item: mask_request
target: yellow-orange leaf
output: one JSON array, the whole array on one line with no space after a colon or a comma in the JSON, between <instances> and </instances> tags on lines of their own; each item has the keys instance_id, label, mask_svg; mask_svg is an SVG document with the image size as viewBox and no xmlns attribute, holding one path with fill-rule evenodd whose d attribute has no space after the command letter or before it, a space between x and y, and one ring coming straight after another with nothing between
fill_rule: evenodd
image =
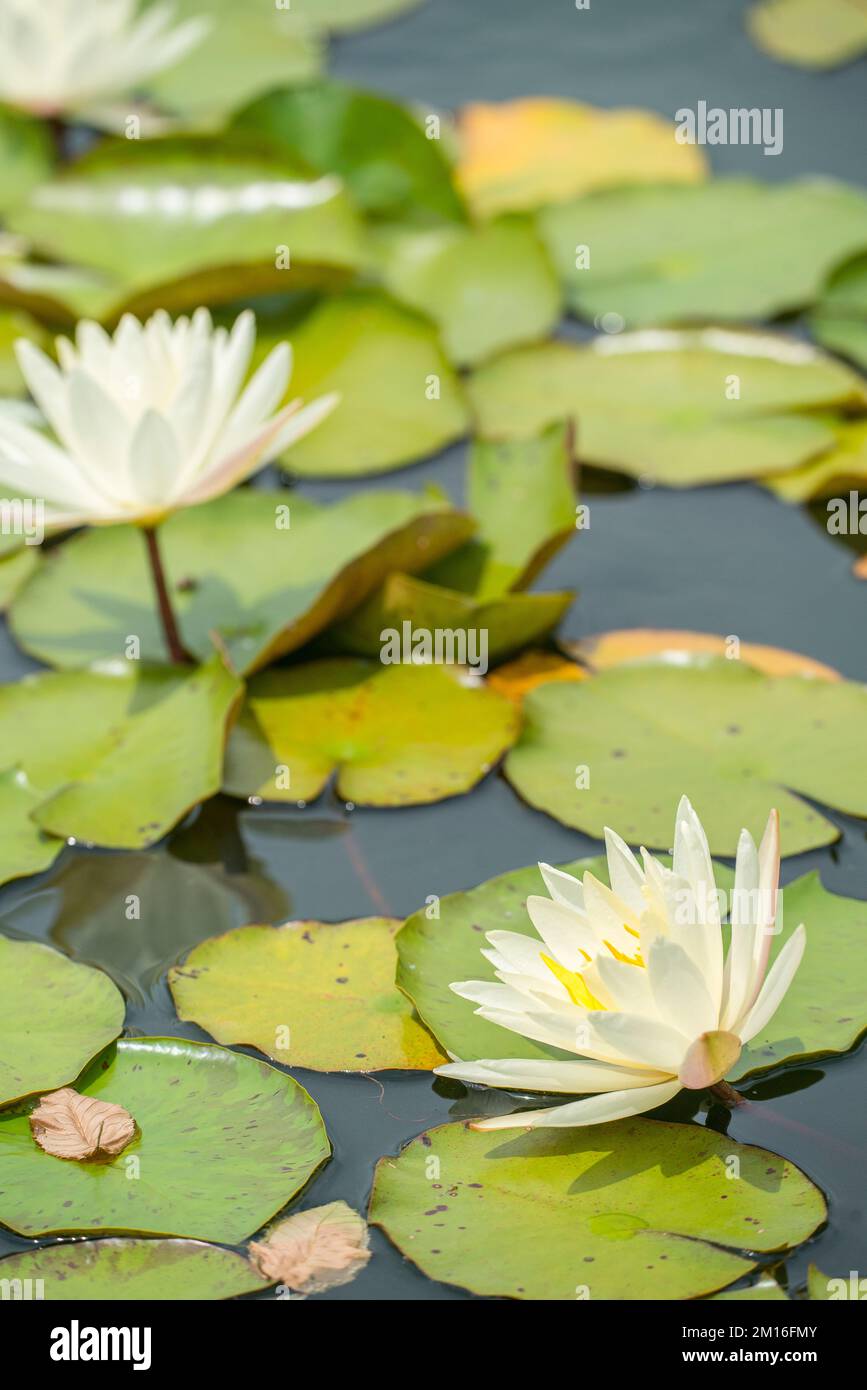
<instances>
[{"instance_id":1,"label":"yellow-orange leaf","mask_svg":"<svg viewBox=\"0 0 867 1390\"><path fill-rule=\"evenodd\" d=\"M102 1156L112 1156L121 1152L132 1140L136 1131L136 1121L122 1106L82 1095L67 1087L45 1095L29 1117L33 1137L45 1152L60 1158L80 1161Z\"/></svg>"},{"instance_id":2,"label":"yellow-orange leaf","mask_svg":"<svg viewBox=\"0 0 867 1390\"><path fill-rule=\"evenodd\" d=\"M471 104L463 109L460 124L460 154L457 169L457 180L472 209L482 218L563 201L594 189L632 183L697 182L706 177L707 164L699 146L677 143L673 122L650 112L633 109L601 110L588 105L550 98L528 98L499 104Z\"/></svg>"},{"instance_id":3,"label":"yellow-orange leaf","mask_svg":"<svg viewBox=\"0 0 867 1390\"><path fill-rule=\"evenodd\" d=\"M624 629L593 635L563 646L591 671L605 670L611 667L647 660L660 659L676 662L703 655L729 655L730 639L720 635L679 630L651 629ZM842 678L837 670L801 654L760 644L740 643L737 653L740 660L767 675L778 676L800 675L830 681L838 681Z\"/></svg>"},{"instance_id":4,"label":"yellow-orange leaf","mask_svg":"<svg viewBox=\"0 0 867 1390\"><path fill-rule=\"evenodd\" d=\"M249 1252L252 1265L267 1279L281 1283L301 1295L322 1292L351 1281L370 1258L368 1226L364 1219L343 1201L335 1202L298 1213L272 1227L261 1242L250 1243Z\"/></svg>"},{"instance_id":5,"label":"yellow-orange leaf","mask_svg":"<svg viewBox=\"0 0 867 1390\"><path fill-rule=\"evenodd\" d=\"M555 653L542 650L528 650L516 659L501 666L488 676L487 685L519 705L527 693L538 686L553 681L580 681L588 678L587 672L574 661L565 659Z\"/></svg>"}]
</instances>

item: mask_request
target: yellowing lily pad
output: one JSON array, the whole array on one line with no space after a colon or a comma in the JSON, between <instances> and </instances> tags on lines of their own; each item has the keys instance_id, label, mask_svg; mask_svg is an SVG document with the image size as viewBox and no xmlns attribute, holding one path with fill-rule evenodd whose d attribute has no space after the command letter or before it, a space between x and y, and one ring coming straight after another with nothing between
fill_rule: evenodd
<instances>
[{"instance_id":1,"label":"yellowing lily pad","mask_svg":"<svg viewBox=\"0 0 867 1390\"><path fill-rule=\"evenodd\" d=\"M867 1027L867 902L834 895L824 888L817 872L808 874L783 888L784 930L772 941L771 964L793 929L802 921L807 927L807 945L802 962L780 1006L763 1032L748 1044L729 1078L736 1079L792 1061L845 1052L856 1043Z\"/></svg>"},{"instance_id":2,"label":"yellowing lily pad","mask_svg":"<svg viewBox=\"0 0 867 1390\"><path fill-rule=\"evenodd\" d=\"M519 704L530 691L551 681L575 681L587 679L588 673L575 662L561 657L557 653L541 649L525 651L518 657L498 668L489 678L489 685Z\"/></svg>"},{"instance_id":3,"label":"yellowing lily pad","mask_svg":"<svg viewBox=\"0 0 867 1390\"><path fill-rule=\"evenodd\" d=\"M471 380L470 395L482 436L497 439L525 438L557 420L576 418L580 456L584 461L676 487L761 476L797 466L831 448L835 442L833 426L809 413L823 407L865 408L867 397L856 374L805 344L775 336L717 329L690 332L651 331L598 339L583 348L562 342L516 350L480 368Z\"/></svg>"},{"instance_id":4,"label":"yellowing lily pad","mask_svg":"<svg viewBox=\"0 0 867 1390\"><path fill-rule=\"evenodd\" d=\"M236 670L251 671L298 647L363 601L393 567L410 571L423 568L468 538L474 523L433 496L396 492L359 494L324 508L290 493L241 489L207 504L176 513L161 530L161 542L172 600L187 649L204 659L212 650L211 632L218 632ZM164 660L164 645L139 528L114 526L85 532L53 550L43 571L19 596L10 620L17 640L27 651L58 667L75 666L106 657L125 658L130 635L136 635L143 659Z\"/></svg>"},{"instance_id":5,"label":"yellowing lily pad","mask_svg":"<svg viewBox=\"0 0 867 1390\"><path fill-rule=\"evenodd\" d=\"M52 180L39 185L9 218L14 230L26 236L41 255L102 272L116 314L123 304L142 314L160 305L173 310L268 291L288 291L310 283L304 267L350 271L361 261L361 224L338 179L311 175L261 154L203 140L157 140L140 142L131 161L129 141L122 139L103 146Z\"/></svg>"},{"instance_id":6,"label":"yellowing lily pad","mask_svg":"<svg viewBox=\"0 0 867 1390\"><path fill-rule=\"evenodd\" d=\"M340 658L260 674L250 683L247 703L228 746L225 790L234 795L295 802L317 798L335 771L338 795L357 804L389 806L427 803L466 791L488 772L517 735L518 715L509 702L483 687L463 684L461 668L437 664L384 664Z\"/></svg>"},{"instance_id":7,"label":"yellowing lily pad","mask_svg":"<svg viewBox=\"0 0 867 1390\"><path fill-rule=\"evenodd\" d=\"M436 220L463 220L463 207L452 185L450 168L442 152L443 141L428 138L417 114L378 94L355 90L337 81L324 81L291 88L283 87L264 96L235 116L232 128L266 142L277 154L300 161L321 174L337 174L343 179L358 204L370 215L415 219L426 216Z\"/></svg>"},{"instance_id":8,"label":"yellowing lily pad","mask_svg":"<svg viewBox=\"0 0 867 1390\"><path fill-rule=\"evenodd\" d=\"M308 399L336 390L341 397L338 406L316 430L293 446L284 457L292 471L302 475L341 476L385 472L431 454L462 437L470 426L461 388L430 322L378 294L366 291L326 300L291 333L296 363L291 385L292 394Z\"/></svg>"},{"instance_id":9,"label":"yellowing lily pad","mask_svg":"<svg viewBox=\"0 0 867 1390\"><path fill-rule=\"evenodd\" d=\"M702 660L707 654L741 660L749 666L766 674L778 676L799 675L834 681L842 679L839 672L809 657L766 645L738 642L737 648L731 647L731 639L720 635L678 630L636 629L622 629L593 635L561 645L588 669L596 672L616 666L653 660L667 661L674 665L688 665L692 656Z\"/></svg>"},{"instance_id":10,"label":"yellowing lily pad","mask_svg":"<svg viewBox=\"0 0 867 1390\"><path fill-rule=\"evenodd\" d=\"M30 1137L28 1113L22 1108L0 1112L0 1159L3 1169L2 1221L13 1230L28 1237L62 1233L131 1233L184 1236L235 1245L258 1229L294 1196L329 1155L330 1149L318 1108L304 1089L289 1076L266 1063L225 1049L175 1038L123 1039L97 1059L76 1083L79 1093L122 1106L136 1117L140 1135L114 1159L70 1163L45 1153Z\"/></svg>"},{"instance_id":11,"label":"yellowing lily pad","mask_svg":"<svg viewBox=\"0 0 867 1390\"><path fill-rule=\"evenodd\" d=\"M178 1017L201 1027L221 1043L253 1045L276 1062L321 1071L429 1070L446 1059L394 983L397 957L393 941L400 922L385 918L369 918L339 923L291 922L280 927L246 926L200 943L168 976Z\"/></svg>"},{"instance_id":12,"label":"yellowing lily pad","mask_svg":"<svg viewBox=\"0 0 867 1390\"><path fill-rule=\"evenodd\" d=\"M749 33L758 46L777 60L809 68L830 68L854 60L867 50L867 9L860 0L760 0L747 11L746 22Z\"/></svg>"},{"instance_id":13,"label":"yellowing lily pad","mask_svg":"<svg viewBox=\"0 0 867 1390\"><path fill-rule=\"evenodd\" d=\"M417 1137L395 1158L382 1158L377 1166L369 1216L428 1277L485 1295L526 1299L577 1300L682 1299L699 1297L723 1287L756 1268L755 1252L784 1250L808 1238L827 1217L823 1195L796 1166L766 1150L742 1144L703 1127L639 1119L569 1131L541 1130L507 1136L473 1131L463 1124L447 1124ZM731 1155L739 1159L739 1181L729 1181Z\"/></svg>"},{"instance_id":14,"label":"yellowing lily pad","mask_svg":"<svg viewBox=\"0 0 867 1390\"><path fill-rule=\"evenodd\" d=\"M858 420L834 424L835 442L828 452L798 467L769 477L763 481L768 488L785 501L798 502L827 497L842 497L848 510L849 490L863 488L867 482L867 422Z\"/></svg>"},{"instance_id":15,"label":"yellowing lily pad","mask_svg":"<svg viewBox=\"0 0 867 1390\"><path fill-rule=\"evenodd\" d=\"M867 245L867 197L857 189L825 179L770 185L744 179L720 179L701 185L622 188L590 195L546 210L540 220L541 231L575 311L588 320L615 313L629 326L708 320L759 320L815 301L830 270Z\"/></svg>"},{"instance_id":16,"label":"yellowing lily pad","mask_svg":"<svg viewBox=\"0 0 867 1390\"><path fill-rule=\"evenodd\" d=\"M699 146L677 143L673 123L653 113L628 109L603 110L579 103L547 98L528 98L497 104L471 104L463 109L460 127L462 149L457 171L458 183L476 214L484 217L561 202L582 192L624 184L672 181L697 182L706 176L706 162Z\"/></svg>"},{"instance_id":17,"label":"yellowing lily pad","mask_svg":"<svg viewBox=\"0 0 867 1390\"><path fill-rule=\"evenodd\" d=\"M25 773L19 768L9 768L0 772L0 883L43 871L51 865L63 847L63 840L46 834L31 818L31 814L40 804L42 796L29 782Z\"/></svg>"},{"instance_id":18,"label":"yellowing lily pad","mask_svg":"<svg viewBox=\"0 0 867 1390\"><path fill-rule=\"evenodd\" d=\"M217 656L190 672L156 668L92 671L41 674L0 688L0 742L21 748L22 769L39 801L31 808L31 819L47 833L116 848L140 848L157 841L193 806L219 790L227 729L242 689Z\"/></svg>"},{"instance_id":19,"label":"yellowing lily pad","mask_svg":"<svg viewBox=\"0 0 867 1390\"><path fill-rule=\"evenodd\" d=\"M110 979L100 971L78 963L40 942L12 940L0 933L0 1106L37 1093L54 1090L72 1083L83 1068L119 1034L124 1024L124 999Z\"/></svg>"},{"instance_id":20,"label":"yellowing lily pad","mask_svg":"<svg viewBox=\"0 0 867 1390\"><path fill-rule=\"evenodd\" d=\"M21 1281L22 1288L40 1289L39 1296L48 1301L199 1301L228 1299L267 1288L268 1282L256 1273L247 1259L233 1251L199 1241L172 1239L107 1238L70 1243L66 1242L13 1254L0 1262L0 1280Z\"/></svg>"},{"instance_id":21,"label":"yellowing lily pad","mask_svg":"<svg viewBox=\"0 0 867 1390\"><path fill-rule=\"evenodd\" d=\"M397 298L425 314L438 325L447 356L456 365L471 365L503 349L545 337L559 320L561 297L557 279L533 225L521 219L505 219L476 228L451 227L429 230L391 229L381 236L377 258L386 287Z\"/></svg>"},{"instance_id":22,"label":"yellowing lily pad","mask_svg":"<svg viewBox=\"0 0 867 1390\"><path fill-rule=\"evenodd\" d=\"M524 703L525 731L505 762L506 776L525 801L575 828L600 838L605 824L615 826L628 842L666 848L670 840L671 809L685 789L697 807L714 853L732 855L742 825L759 835L771 805L780 808L782 850L786 856L834 842L840 832L800 796L807 797L853 815L867 816L867 750L858 733L867 714L867 688L844 681L806 680L801 676L770 678L739 662L709 656L704 665L676 666L663 662L617 667L577 684L551 683L531 692Z\"/></svg>"}]
</instances>

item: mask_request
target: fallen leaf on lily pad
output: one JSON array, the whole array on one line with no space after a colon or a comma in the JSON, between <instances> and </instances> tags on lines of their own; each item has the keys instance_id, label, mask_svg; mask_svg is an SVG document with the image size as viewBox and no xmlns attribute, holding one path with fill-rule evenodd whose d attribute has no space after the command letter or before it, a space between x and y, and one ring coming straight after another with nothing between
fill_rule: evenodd
<instances>
[{"instance_id":1,"label":"fallen leaf on lily pad","mask_svg":"<svg viewBox=\"0 0 867 1390\"><path fill-rule=\"evenodd\" d=\"M45 1301L196 1301L229 1299L265 1288L265 1284L246 1259L233 1251L199 1241L176 1239L108 1238L84 1241L62 1242L8 1256L0 1264L2 1278L40 1281Z\"/></svg>"},{"instance_id":2,"label":"fallen leaf on lily pad","mask_svg":"<svg viewBox=\"0 0 867 1390\"><path fill-rule=\"evenodd\" d=\"M72 1088L66 1087L42 1097L38 1105L30 1114L31 1131L36 1142L46 1153L62 1159L79 1161L117 1155L125 1149L136 1135L136 1121L122 1106L81 1095Z\"/></svg>"},{"instance_id":3,"label":"fallen leaf on lily pad","mask_svg":"<svg viewBox=\"0 0 867 1390\"><path fill-rule=\"evenodd\" d=\"M570 101L539 97L494 104L470 104L463 109L460 122L461 152L456 181L476 214L483 217L560 202L588 190L625 184L673 181L697 182L706 176L706 162L699 146L677 143L673 123L651 112L628 109L605 110Z\"/></svg>"},{"instance_id":4,"label":"fallen leaf on lily pad","mask_svg":"<svg viewBox=\"0 0 867 1390\"><path fill-rule=\"evenodd\" d=\"M771 474L803 463L835 445L833 426L808 412L835 407L865 410L867 395L856 373L804 343L768 334L709 328L683 332L652 330L615 337L602 337L583 347L561 342L515 350L478 369L470 381L470 397L483 438L523 439L557 420L576 418L582 460L671 486L687 486Z\"/></svg>"},{"instance_id":5,"label":"fallen leaf on lily pad","mask_svg":"<svg viewBox=\"0 0 867 1390\"><path fill-rule=\"evenodd\" d=\"M419 570L467 540L474 522L434 496L395 491L357 494L326 507L289 493L239 489L212 502L177 512L161 530L161 546L172 600L186 648L203 659L213 652L211 632L218 632L235 668L246 673L298 648L364 600L392 569ZM42 572L19 594L10 619L17 642L28 652L57 667L80 666L106 657L124 658L130 633L138 637L143 660L164 660L164 644L139 528L113 525L83 533L52 549Z\"/></svg>"},{"instance_id":6,"label":"fallen leaf on lily pad","mask_svg":"<svg viewBox=\"0 0 867 1390\"><path fill-rule=\"evenodd\" d=\"M542 638L558 624L572 603L574 595L570 592L503 593L484 599L399 573L391 575L382 588L346 620L331 631L328 637L343 651L365 656L378 656L382 649L382 632L388 630L414 632L450 632L457 644L464 643L471 662L476 665L483 654L490 662Z\"/></svg>"},{"instance_id":7,"label":"fallen leaf on lily pad","mask_svg":"<svg viewBox=\"0 0 867 1390\"><path fill-rule=\"evenodd\" d=\"M76 1083L79 1094L122 1106L136 1117L140 1133L130 1148L114 1157L60 1164L30 1140L29 1116L23 1111L0 1111L0 1160L3 1170L3 1223L20 1235L132 1233L181 1236L237 1245L274 1217L329 1156L330 1149L318 1107L294 1079L263 1061L219 1047L180 1038L124 1038L94 1061Z\"/></svg>"},{"instance_id":8,"label":"fallen leaf on lily pad","mask_svg":"<svg viewBox=\"0 0 867 1390\"><path fill-rule=\"evenodd\" d=\"M397 960L394 941L400 922L378 917L332 924L302 921L278 927L246 926L202 942L169 973L169 983L179 1018L196 1023L220 1043L253 1045L277 1063L320 1071L430 1070L446 1059L394 983Z\"/></svg>"},{"instance_id":9,"label":"fallen leaf on lily pad","mask_svg":"<svg viewBox=\"0 0 867 1390\"><path fill-rule=\"evenodd\" d=\"M264 1279L281 1284L299 1295L319 1294L351 1282L370 1260L369 1233L366 1220L343 1201L336 1201L326 1205L295 1213L269 1230L261 1241L250 1243L249 1251L251 1263Z\"/></svg>"},{"instance_id":10,"label":"fallen leaf on lily pad","mask_svg":"<svg viewBox=\"0 0 867 1390\"><path fill-rule=\"evenodd\" d=\"M688 665L695 657L700 665L705 655L722 656L743 661L747 665L767 674L776 676L799 675L834 681L843 679L839 672L807 656L762 644L740 643L733 650L730 638L719 635L679 630L651 629L622 629L597 634L561 644L564 650L590 670L596 672L618 666L652 660L666 661L673 665Z\"/></svg>"},{"instance_id":11,"label":"fallen leaf on lily pad","mask_svg":"<svg viewBox=\"0 0 867 1390\"><path fill-rule=\"evenodd\" d=\"M21 768L9 768L0 772L0 884L43 871L51 865L63 847L63 840L45 833L30 817L43 800L42 794L33 787Z\"/></svg>"},{"instance_id":12,"label":"fallen leaf on lily pad","mask_svg":"<svg viewBox=\"0 0 867 1390\"><path fill-rule=\"evenodd\" d=\"M225 789L230 795L306 803L318 796L335 771L337 795L356 804L386 806L425 804L469 790L489 771L516 736L520 717L508 700L481 686L462 683L461 668L439 664L390 664L338 658L260 674L250 683L247 702L227 748Z\"/></svg>"},{"instance_id":13,"label":"fallen leaf on lily pad","mask_svg":"<svg viewBox=\"0 0 867 1390\"><path fill-rule=\"evenodd\" d=\"M861 257L843 267L830 281L812 315L810 323L813 334L825 347L852 360L863 369L867 369L867 257Z\"/></svg>"},{"instance_id":14,"label":"fallen leaf on lily pad","mask_svg":"<svg viewBox=\"0 0 867 1390\"><path fill-rule=\"evenodd\" d=\"M232 130L254 136L278 154L298 160L319 173L340 175L360 207L371 216L462 220L465 212L452 185L450 168L442 152L442 141L428 139L418 114L377 93L356 90L337 81L329 80L271 91L233 117Z\"/></svg>"},{"instance_id":15,"label":"fallen leaf on lily pad","mask_svg":"<svg viewBox=\"0 0 867 1390\"><path fill-rule=\"evenodd\" d=\"M845 527L848 528L849 490L867 487L867 422L858 420L833 424L835 441L832 447L819 457L790 470L770 476L762 480L764 485L785 501L796 503L816 498L842 497L844 506Z\"/></svg>"},{"instance_id":16,"label":"fallen leaf on lily pad","mask_svg":"<svg viewBox=\"0 0 867 1390\"><path fill-rule=\"evenodd\" d=\"M591 320L615 313L629 326L709 320L760 320L814 302L831 270L867 245L867 198L859 189L825 179L770 185L747 179L718 179L701 185L622 188L595 194L545 210L540 219L541 232L575 311ZM585 256L576 255L576 247L587 247Z\"/></svg>"},{"instance_id":17,"label":"fallen leaf on lily pad","mask_svg":"<svg viewBox=\"0 0 867 1390\"><path fill-rule=\"evenodd\" d=\"M549 683L530 693L523 705L524 731L505 762L505 774L519 794L530 804L570 826L601 839L604 825L616 826L628 843L665 848L670 844L670 812L685 788L698 808L713 853L732 855L743 825L758 835L772 805L780 808L782 851L787 856L834 842L839 829L800 797L804 796L851 815L867 816L867 749L859 733L867 716L867 688L847 681L805 680L802 676L768 677L743 663L708 656L705 663L679 667L661 661L616 667L578 684Z\"/></svg>"},{"instance_id":18,"label":"fallen leaf on lily pad","mask_svg":"<svg viewBox=\"0 0 867 1390\"><path fill-rule=\"evenodd\" d=\"M499 350L546 337L560 318L561 292L552 267L532 223L518 219L505 219L475 228L450 227L430 230L386 229L377 241L377 263L387 289L398 299L424 313L438 325L447 356L455 366L475 364Z\"/></svg>"},{"instance_id":19,"label":"fallen leaf on lily pad","mask_svg":"<svg viewBox=\"0 0 867 1390\"><path fill-rule=\"evenodd\" d=\"M13 230L24 235L41 255L102 272L112 289L113 316L125 305L141 315L160 306L173 310L237 298L240 294L293 289L310 281L299 273L304 266L347 272L359 264L362 255L361 224L338 180L302 173L258 153L201 140L156 140L141 142L130 164L128 140L121 139L98 148L52 180L39 185L9 218ZM290 246L291 265L283 270L276 265L280 246Z\"/></svg>"},{"instance_id":20,"label":"fallen leaf on lily pad","mask_svg":"<svg viewBox=\"0 0 867 1390\"><path fill-rule=\"evenodd\" d=\"M794 1165L767 1150L744 1144L700 1126L665 1123L641 1118L569 1131L549 1129L503 1135L477 1132L460 1123L443 1125L413 1139L396 1158L383 1157L377 1165L369 1214L370 1223L381 1226L397 1248L429 1277L489 1297L567 1300L685 1299L710 1294L757 1268L755 1253L787 1249L807 1239L828 1216L822 1192ZM728 1181L732 1155L738 1157L739 1182ZM442 1182L429 1179L432 1158L439 1160Z\"/></svg>"},{"instance_id":21,"label":"fallen leaf on lily pad","mask_svg":"<svg viewBox=\"0 0 867 1390\"><path fill-rule=\"evenodd\" d=\"M41 942L12 940L0 933L0 1107L27 1096L62 1087L75 1080L84 1067L119 1034L124 1022L124 999L111 980L100 971L74 961Z\"/></svg>"},{"instance_id":22,"label":"fallen leaf on lily pad","mask_svg":"<svg viewBox=\"0 0 867 1390\"><path fill-rule=\"evenodd\" d=\"M350 476L388 471L434 453L465 435L470 425L460 383L445 356L434 328L425 318L370 290L327 299L294 329L291 333L295 365L290 391L306 400L336 390L341 402L314 432L293 446L284 457L291 471L306 476ZM258 350L265 351L270 346L267 333Z\"/></svg>"},{"instance_id":23,"label":"fallen leaf on lily pad","mask_svg":"<svg viewBox=\"0 0 867 1390\"><path fill-rule=\"evenodd\" d=\"M29 811L34 823L51 834L117 848L140 848L158 841L189 809L219 791L227 730L241 694L241 684L217 655L200 668L180 669L145 667L135 672L135 662L113 669L39 674L0 688L0 742L22 748L22 768L38 801Z\"/></svg>"},{"instance_id":24,"label":"fallen leaf on lily pad","mask_svg":"<svg viewBox=\"0 0 867 1390\"><path fill-rule=\"evenodd\" d=\"M760 0L747 11L746 22L749 33L758 46L777 60L809 68L829 68L852 61L867 50L867 10L860 0Z\"/></svg>"}]
</instances>

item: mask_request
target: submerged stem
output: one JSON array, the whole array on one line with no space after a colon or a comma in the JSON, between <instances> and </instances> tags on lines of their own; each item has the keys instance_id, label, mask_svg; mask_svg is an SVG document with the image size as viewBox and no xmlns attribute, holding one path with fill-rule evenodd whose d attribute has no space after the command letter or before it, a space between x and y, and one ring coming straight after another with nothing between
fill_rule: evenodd
<instances>
[{"instance_id":1,"label":"submerged stem","mask_svg":"<svg viewBox=\"0 0 867 1390\"><path fill-rule=\"evenodd\" d=\"M738 1093L726 1080L721 1080L708 1088L711 1095L730 1110L746 1103L745 1098Z\"/></svg>"},{"instance_id":2,"label":"submerged stem","mask_svg":"<svg viewBox=\"0 0 867 1390\"><path fill-rule=\"evenodd\" d=\"M173 610L161 557L156 528L144 526L143 528L162 627L167 650L171 661L176 664L186 664L190 662L190 658L183 646Z\"/></svg>"}]
</instances>

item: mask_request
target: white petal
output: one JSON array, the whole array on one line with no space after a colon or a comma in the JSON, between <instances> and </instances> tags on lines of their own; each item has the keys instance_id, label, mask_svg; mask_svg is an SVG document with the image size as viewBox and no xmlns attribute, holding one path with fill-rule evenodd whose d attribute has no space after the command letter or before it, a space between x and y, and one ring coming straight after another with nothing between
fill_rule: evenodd
<instances>
[{"instance_id":1,"label":"white petal","mask_svg":"<svg viewBox=\"0 0 867 1390\"><path fill-rule=\"evenodd\" d=\"M614 1011L636 1014L657 1019L659 1014L651 993L647 970L615 959L604 953L600 953L595 962L595 967L607 991L615 1002Z\"/></svg>"},{"instance_id":2,"label":"white petal","mask_svg":"<svg viewBox=\"0 0 867 1390\"><path fill-rule=\"evenodd\" d=\"M569 1061L522 1059L487 1059L473 1062L454 1062L434 1068L436 1073L471 1083L511 1089L573 1094L588 1094L645 1087L671 1079L663 1073L641 1071L593 1061Z\"/></svg>"},{"instance_id":3,"label":"white petal","mask_svg":"<svg viewBox=\"0 0 867 1390\"><path fill-rule=\"evenodd\" d=\"M551 954L568 970L580 972L599 947L591 927L573 909L544 897L532 895L526 901L527 912L534 926Z\"/></svg>"},{"instance_id":4,"label":"white petal","mask_svg":"<svg viewBox=\"0 0 867 1390\"><path fill-rule=\"evenodd\" d=\"M640 916L644 909L644 899L643 895L644 875L636 858L623 839L611 829L605 826L604 833L610 882L613 892L626 902L634 914Z\"/></svg>"},{"instance_id":5,"label":"white petal","mask_svg":"<svg viewBox=\"0 0 867 1390\"><path fill-rule=\"evenodd\" d=\"M539 868L546 887L553 900L580 912L584 911L583 888L580 881L562 870L553 867L545 863L540 863Z\"/></svg>"},{"instance_id":6,"label":"white petal","mask_svg":"<svg viewBox=\"0 0 867 1390\"><path fill-rule=\"evenodd\" d=\"M595 1050L599 1039L611 1049L610 1060L621 1062L676 1074L689 1044L689 1039L673 1027L658 1020L632 1014L592 1012L589 1016L591 1028L591 1047Z\"/></svg>"},{"instance_id":7,"label":"white petal","mask_svg":"<svg viewBox=\"0 0 867 1390\"><path fill-rule=\"evenodd\" d=\"M520 1112L507 1116L499 1116L474 1122L471 1127L476 1130L484 1131L517 1128L569 1128L614 1121L650 1111L672 1099L682 1088L677 1079L639 1089L612 1092L548 1109Z\"/></svg>"},{"instance_id":8,"label":"white petal","mask_svg":"<svg viewBox=\"0 0 867 1390\"><path fill-rule=\"evenodd\" d=\"M660 1017L688 1038L692 1038L718 1027L718 1013L699 970L682 946L664 938L658 938L651 946L647 963L650 988Z\"/></svg>"},{"instance_id":9,"label":"white petal","mask_svg":"<svg viewBox=\"0 0 867 1390\"><path fill-rule=\"evenodd\" d=\"M289 382L291 357L288 343L281 343L275 347L251 378L227 422L227 428L233 436L243 437L258 430L262 424L282 400Z\"/></svg>"},{"instance_id":10,"label":"white petal","mask_svg":"<svg viewBox=\"0 0 867 1390\"><path fill-rule=\"evenodd\" d=\"M801 923L781 949L752 1008L737 1030L742 1042L747 1043L767 1026L783 999L801 962L806 944L806 929Z\"/></svg>"},{"instance_id":11,"label":"white petal","mask_svg":"<svg viewBox=\"0 0 867 1390\"><path fill-rule=\"evenodd\" d=\"M130 485L136 498L158 509L170 505L180 464L177 442L171 427L165 417L149 409L142 417L135 431L129 450L129 465Z\"/></svg>"}]
</instances>

